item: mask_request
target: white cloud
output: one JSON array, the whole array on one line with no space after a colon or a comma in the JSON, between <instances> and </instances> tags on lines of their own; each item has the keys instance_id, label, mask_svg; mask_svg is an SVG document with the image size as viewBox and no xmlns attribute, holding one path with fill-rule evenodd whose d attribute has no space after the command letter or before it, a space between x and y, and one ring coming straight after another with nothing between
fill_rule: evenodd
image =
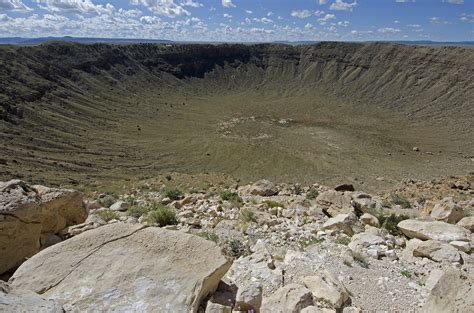
<instances>
[{"instance_id":1,"label":"white cloud","mask_svg":"<svg viewBox=\"0 0 474 313\"><path fill-rule=\"evenodd\" d=\"M291 16L303 19L306 18L310 17L313 14L308 10L294 10L291 12Z\"/></svg>"},{"instance_id":2,"label":"white cloud","mask_svg":"<svg viewBox=\"0 0 474 313\"><path fill-rule=\"evenodd\" d=\"M254 12L250 10L246 10L244 11L248 14L252 14Z\"/></svg>"},{"instance_id":3,"label":"white cloud","mask_svg":"<svg viewBox=\"0 0 474 313\"><path fill-rule=\"evenodd\" d=\"M265 17L261 17L263 18L258 19L260 18L253 18L253 21L265 24L270 24L274 22L273 20Z\"/></svg>"},{"instance_id":4,"label":"white cloud","mask_svg":"<svg viewBox=\"0 0 474 313\"><path fill-rule=\"evenodd\" d=\"M326 4L327 2L327 0L319 0L319 4L322 5Z\"/></svg>"},{"instance_id":5,"label":"white cloud","mask_svg":"<svg viewBox=\"0 0 474 313\"><path fill-rule=\"evenodd\" d=\"M308 30L314 29L314 27L311 23L307 23L304 27L306 29L310 29Z\"/></svg>"},{"instance_id":6,"label":"white cloud","mask_svg":"<svg viewBox=\"0 0 474 313\"><path fill-rule=\"evenodd\" d=\"M314 12L314 15L317 16L321 16L325 14L325 12L321 10L318 10Z\"/></svg>"},{"instance_id":7,"label":"white cloud","mask_svg":"<svg viewBox=\"0 0 474 313\"><path fill-rule=\"evenodd\" d=\"M418 24L408 24L407 27L414 28L419 28L422 26Z\"/></svg>"},{"instance_id":8,"label":"white cloud","mask_svg":"<svg viewBox=\"0 0 474 313\"><path fill-rule=\"evenodd\" d=\"M439 17L430 17L429 19L432 24L435 24L446 25L451 23Z\"/></svg>"},{"instance_id":9,"label":"white cloud","mask_svg":"<svg viewBox=\"0 0 474 313\"><path fill-rule=\"evenodd\" d=\"M91 2L91 0L36 0L40 7L50 12L59 13L63 12L76 13L84 13L107 14L111 14L114 9L114 6L108 3L105 6L101 5L97 5Z\"/></svg>"},{"instance_id":10,"label":"white cloud","mask_svg":"<svg viewBox=\"0 0 474 313\"><path fill-rule=\"evenodd\" d=\"M205 6L203 4L198 2L194 2L193 0L186 0L180 4L183 6L187 6L196 8Z\"/></svg>"},{"instance_id":11,"label":"white cloud","mask_svg":"<svg viewBox=\"0 0 474 313\"><path fill-rule=\"evenodd\" d=\"M352 3L346 3L341 0L336 0L335 2L331 4L330 9L333 10L339 10L348 11L352 11L353 9L357 4L356 0Z\"/></svg>"},{"instance_id":12,"label":"white cloud","mask_svg":"<svg viewBox=\"0 0 474 313\"><path fill-rule=\"evenodd\" d=\"M33 10L27 6L20 0L0 0L0 12L4 11L8 11L25 12Z\"/></svg>"},{"instance_id":13,"label":"white cloud","mask_svg":"<svg viewBox=\"0 0 474 313\"><path fill-rule=\"evenodd\" d=\"M149 9L152 12L156 14L165 16L169 17L184 16L189 16L190 12L183 8L183 6L175 4L173 0L131 0L131 3L135 5L143 5ZM54 1L58 0L51 0ZM82 0L77 0L80 1Z\"/></svg>"},{"instance_id":14,"label":"white cloud","mask_svg":"<svg viewBox=\"0 0 474 313\"><path fill-rule=\"evenodd\" d=\"M336 18L337 17L333 14L326 14L323 18L319 18L318 20L320 24L321 25L325 25L328 21Z\"/></svg>"},{"instance_id":15,"label":"white cloud","mask_svg":"<svg viewBox=\"0 0 474 313\"><path fill-rule=\"evenodd\" d=\"M387 27L385 28L380 28L376 30L380 33L383 33L396 34L401 32L401 30L396 28Z\"/></svg>"},{"instance_id":16,"label":"white cloud","mask_svg":"<svg viewBox=\"0 0 474 313\"><path fill-rule=\"evenodd\" d=\"M401 22L398 20L394 20L394 21L395 24L399 24Z\"/></svg>"},{"instance_id":17,"label":"white cloud","mask_svg":"<svg viewBox=\"0 0 474 313\"><path fill-rule=\"evenodd\" d=\"M233 16L229 14L225 13L224 12L223 17L228 18L232 18Z\"/></svg>"},{"instance_id":18,"label":"white cloud","mask_svg":"<svg viewBox=\"0 0 474 313\"><path fill-rule=\"evenodd\" d=\"M267 13L267 17L273 16L274 14L274 12L270 11L268 12Z\"/></svg>"},{"instance_id":19,"label":"white cloud","mask_svg":"<svg viewBox=\"0 0 474 313\"><path fill-rule=\"evenodd\" d=\"M347 27L351 24L350 23L349 21L339 21L337 24L338 26Z\"/></svg>"},{"instance_id":20,"label":"white cloud","mask_svg":"<svg viewBox=\"0 0 474 313\"><path fill-rule=\"evenodd\" d=\"M470 23L474 23L474 14L472 14L462 13L460 17L460 20L464 22Z\"/></svg>"},{"instance_id":21,"label":"white cloud","mask_svg":"<svg viewBox=\"0 0 474 313\"><path fill-rule=\"evenodd\" d=\"M453 4L463 4L464 2L464 0L446 0L448 1L444 1L442 2L447 2Z\"/></svg>"},{"instance_id":22,"label":"white cloud","mask_svg":"<svg viewBox=\"0 0 474 313\"><path fill-rule=\"evenodd\" d=\"M233 4L232 1L233 0L222 0L221 2L223 7L229 8L234 7L235 7L237 6Z\"/></svg>"}]
</instances>

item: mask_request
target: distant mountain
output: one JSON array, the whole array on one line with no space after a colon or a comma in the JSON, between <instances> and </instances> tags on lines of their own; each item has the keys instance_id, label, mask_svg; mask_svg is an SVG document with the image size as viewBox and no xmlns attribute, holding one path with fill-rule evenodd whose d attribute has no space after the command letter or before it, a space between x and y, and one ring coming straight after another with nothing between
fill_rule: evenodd
<instances>
[{"instance_id":1,"label":"distant mountain","mask_svg":"<svg viewBox=\"0 0 474 313\"><path fill-rule=\"evenodd\" d=\"M55 41L85 43L124 43L122 44L131 43L157 43L203 44L219 44L224 42L175 41L156 39L119 38L103 38L81 37L74 37L67 36L63 37L46 37L32 38L12 37L0 38L0 44L32 45L35 45L47 42ZM395 44L414 45L437 46L451 46L470 47L474 47L474 41L459 41L447 42L425 41L368 41L364 42L358 42L360 43L383 42ZM276 44L299 45L311 45L320 43L322 41L286 41L282 40L280 41L274 41L270 43ZM248 43L242 42L244 44L255 44L259 42Z\"/></svg>"},{"instance_id":2,"label":"distant mountain","mask_svg":"<svg viewBox=\"0 0 474 313\"><path fill-rule=\"evenodd\" d=\"M47 42L54 41L70 42L85 43L174 43L169 40L152 39L118 38L102 38L80 37L74 37L66 36L64 37L48 37L30 38L14 37L0 38L0 44L32 45L35 45Z\"/></svg>"},{"instance_id":3,"label":"distant mountain","mask_svg":"<svg viewBox=\"0 0 474 313\"><path fill-rule=\"evenodd\" d=\"M451 46L470 47L474 47L474 41L459 41L447 42L427 41L385 41L388 43L394 43L410 45L416 45L437 46Z\"/></svg>"}]
</instances>

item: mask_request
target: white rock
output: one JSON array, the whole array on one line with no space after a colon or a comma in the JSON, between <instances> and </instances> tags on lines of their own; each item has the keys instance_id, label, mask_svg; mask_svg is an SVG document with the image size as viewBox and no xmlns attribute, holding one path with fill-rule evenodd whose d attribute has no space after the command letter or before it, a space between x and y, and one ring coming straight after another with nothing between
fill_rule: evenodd
<instances>
[{"instance_id":1,"label":"white rock","mask_svg":"<svg viewBox=\"0 0 474 313\"><path fill-rule=\"evenodd\" d=\"M143 228L140 224L134 225L123 223L116 223L88 231L46 249L35 255L20 266L11 278L12 286L42 293L43 296L56 299L66 310L85 311L98 307L102 311L153 311L196 312L202 300L216 289L221 278L231 265L221 253L220 248L213 243L200 237L154 227Z\"/></svg>"},{"instance_id":2,"label":"white rock","mask_svg":"<svg viewBox=\"0 0 474 313\"><path fill-rule=\"evenodd\" d=\"M434 219L439 221L443 221L449 223L456 223L462 219L464 215L462 208L457 205L453 200L451 196L443 199L435 205L430 215Z\"/></svg>"},{"instance_id":3,"label":"white rock","mask_svg":"<svg viewBox=\"0 0 474 313\"><path fill-rule=\"evenodd\" d=\"M238 285L238 289L235 300L235 307L237 310L248 311L254 311L259 312L262 302L262 286L260 282L247 281L246 283Z\"/></svg>"},{"instance_id":4,"label":"white rock","mask_svg":"<svg viewBox=\"0 0 474 313\"><path fill-rule=\"evenodd\" d=\"M347 290L344 286L333 274L326 270L325 270L315 275L302 278L305 285L312 293L315 300L325 302L330 304L333 308L338 309L342 307L345 302L349 299L349 294Z\"/></svg>"},{"instance_id":5,"label":"white rock","mask_svg":"<svg viewBox=\"0 0 474 313\"><path fill-rule=\"evenodd\" d=\"M327 220L323 225L323 229L328 230L333 230L341 231L350 236L356 233L362 232L364 229L363 225L358 220L356 215L352 213L347 214L339 214Z\"/></svg>"},{"instance_id":6,"label":"white rock","mask_svg":"<svg viewBox=\"0 0 474 313\"><path fill-rule=\"evenodd\" d=\"M379 227L379 220L374 216L373 215L368 213L365 213L360 217L360 221L365 224L368 225L375 227Z\"/></svg>"},{"instance_id":7,"label":"white rock","mask_svg":"<svg viewBox=\"0 0 474 313\"><path fill-rule=\"evenodd\" d=\"M449 244L461 251L467 253L469 253L471 249L471 246L469 242L457 241L453 241L449 243Z\"/></svg>"},{"instance_id":8,"label":"white rock","mask_svg":"<svg viewBox=\"0 0 474 313\"><path fill-rule=\"evenodd\" d=\"M262 313L268 313L272 312L278 313L282 312L287 313L299 313L304 308L313 304L313 301L311 291L305 287L298 284L292 283L278 289L278 290L268 297L264 297L263 300L261 310Z\"/></svg>"},{"instance_id":9,"label":"white rock","mask_svg":"<svg viewBox=\"0 0 474 313\"><path fill-rule=\"evenodd\" d=\"M10 285L0 280L0 312L7 313L27 312L30 313L41 313L45 312L52 313L60 313L64 312L62 307L54 300L47 299L31 291L11 287Z\"/></svg>"},{"instance_id":10,"label":"white rock","mask_svg":"<svg viewBox=\"0 0 474 313\"><path fill-rule=\"evenodd\" d=\"M438 262L445 261L454 262L458 262L462 259L457 249L449 244L444 243L439 241L432 240L428 240L419 244L413 251L413 255L419 257L426 257Z\"/></svg>"},{"instance_id":11,"label":"white rock","mask_svg":"<svg viewBox=\"0 0 474 313\"><path fill-rule=\"evenodd\" d=\"M122 201L121 200L116 202L110 206L110 209L114 211L119 211L123 212L129 209L130 208L130 204L128 202Z\"/></svg>"},{"instance_id":12,"label":"white rock","mask_svg":"<svg viewBox=\"0 0 474 313\"><path fill-rule=\"evenodd\" d=\"M474 216L469 216L461 219L457 224L457 225L469 230L469 231L474 232Z\"/></svg>"},{"instance_id":13,"label":"white rock","mask_svg":"<svg viewBox=\"0 0 474 313\"><path fill-rule=\"evenodd\" d=\"M465 313L472 312L472 308L474 308L474 288L472 287L474 284L472 273L466 274L450 268L448 271L435 278L436 283L434 283L429 295L421 311L424 313L433 313L456 312Z\"/></svg>"},{"instance_id":14,"label":"white rock","mask_svg":"<svg viewBox=\"0 0 474 313\"><path fill-rule=\"evenodd\" d=\"M401 231L405 235L410 238L417 238L423 240L435 240L447 242L454 241L470 241L470 232L461 226L449 224L444 222L438 221L410 220L404 220L399 223L398 227Z\"/></svg>"},{"instance_id":15,"label":"white rock","mask_svg":"<svg viewBox=\"0 0 474 313\"><path fill-rule=\"evenodd\" d=\"M384 244L386 242L385 241L382 237L375 235L371 233L364 232L354 235L351 240L351 241L348 246L352 251L356 252L360 252L367 248L371 246Z\"/></svg>"}]
</instances>

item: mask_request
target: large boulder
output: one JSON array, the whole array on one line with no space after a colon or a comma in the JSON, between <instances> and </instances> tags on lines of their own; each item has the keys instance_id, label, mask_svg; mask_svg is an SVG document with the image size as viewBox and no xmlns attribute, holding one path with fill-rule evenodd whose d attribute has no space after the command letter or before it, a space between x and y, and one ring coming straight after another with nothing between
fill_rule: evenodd
<instances>
[{"instance_id":1,"label":"large boulder","mask_svg":"<svg viewBox=\"0 0 474 313\"><path fill-rule=\"evenodd\" d=\"M436 240L445 242L456 241L470 241L471 232L462 227L446 223L445 222L437 221L413 220L411 219L402 221L397 225L403 234L410 238L417 238L423 240Z\"/></svg>"},{"instance_id":2,"label":"large boulder","mask_svg":"<svg viewBox=\"0 0 474 313\"><path fill-rule=\"evenodd\" d=\"M89 311L143 311L196 312L202 300L216 289L221 278L229 268L230 264L215 244L199 237L180 232L151 227L145 228L140 225L120 223L114 223L86 232L44 250L37 254L21 265L10 280L12 286L39 292L46 297L56 299L66 310Z\"/></svg>"},{"instance_id":3,"label":"large boulder","mask_svg":"<svg viewBox=\"0 0 474 313\"><path fill-rule=\"evenodd\" d=\"M75 190L51 188L37 185L33 186L37 191L42 201L40 206L41 214L42 233L57 233L69 226L75 225L84 222L88 215L88 213L83 202L83 194Z\"/></svg>"},{"instance_id":4,"label":"large boulder","mask_svg":"<svg viewBox=\"0 0 474 313\"><path fill-rule=\"evenodd\" d=\"M385 244L385 240L380 236L369 232L363 232L352 236L351 241L348 246L353 252L365 252L365 250L372 246L375 246Z\"/></svg>"},{"instance_id":5,"label":"large boulder","mask_svg":"<svg viewBox=\"0 0 474 313\"><path fill-rule=\"evenodd\" d=\"M280 288L269 297L264 297L261 309L261 313L297 313L306 307L311 306L313 302L311 291L305 287L298 284L292 283L287 285Z\"/></svg>"},{"instance_id":6,"label":"large boulder","mask_svg":"<svg viewBox=\"0 0 474 313\"><path fill-rule=\"evenodd\" d=\"M227 273L226 278L240 288L243 286L247 285L251 282L256 282L262 285L264 293L283 285L284 276L281 268L276 267L273 261L273 258L262 240L258 240L254 247L252 249L253 253L247 256L236 259Z\"/></svg>"},{"instance_id":7,"label":"large boulder","mask_svg":"<svg viewBox=\"0 0 474 313\"><path fill-rule=\"evenodd\" d=\"M417 257L426 257L435 261L438 262L446 261L451 262L461 262L461 256L457 248L449 244L433 240L428 240L420 243L417 246L413 251L413 255Z\"/></svg>"},{"instance_id":8,"label":"large boulder","mask_svg":"<svg viewBox=\"0 0 474 313\"><path fill-rule=\"evenodd\" d=\"M339 214L345 214L350 213L355 211L351 203L351 198L349 195L336 191L330 190L320 193L316 199L316 202L322 207L324 212L330 216L333 217Z\"/></svg>"},{"instance_id":9,"label":"large boulder","mask_svg":"<svg viewBox=\"0 0 474 313\"><path fill-rule=\"evenodd\" d=\"M47 299L31 291L13 288L8 284L0 280L0 312L9 313L25 312L38 313L42 313L46 312L51 313L60 313L64 312L62 307L54 300Z\"/></svg>"},{"instance_id":10,"label":"large boulder","mask_svg":"<svg viewBox=\"0 0 474 313\"><path fill-rule=\"evenodd\" d=\"M333 308L338 309L342 307L349 299L349 293L342 283L331 273L326 270L315 275L306 277L303 280L306 287L311 290L312 293L315 300L324 303L329 303Z\"/></svg>"},{"instance_id":11,"label":"large boulder","mask_svg":"<svg viewBox=\"0 0 474 313\"><path fill-rule=\"evenodd\" d=\"M436 282L434 282L433 286L421 311L424 313L442 313L447 312L470 313L474 307L474 279L471 273L466 274L454 269L449 269L447 272L436 278Z\"/></svg>"},{"instance_id":12,"label":"large boulder","mask_svg":"<svg viewBox=\"0 0 474 313\"><path fill-rule=\"evenodd\" d=\"M473 232L474 230L474 216L469 216L462 218L457 224L457 225L469 230L469 231Z\"/></svg>"},{"instance_id":13,"label":"large boulder","mask_svg":"<svg viewBox=\"0 0 474 313\"><path fill-rule=\"evenodd\" d=\"M354 235L355 233L359 233L364 231L364 227L357 217L353 212L348 214L339 214L334 217L328 219L323 225L323 229L328 230L341 231L346 234L350 236Z\"/></svg>"},{"instance_id":14,"label":"large boulder","mask_svg":"<svg viewBox=\"0 0 474 313\"><path fill-rule=\"evenodd\" d=\"M464 216L463 209L459 206L453 201L452 197L448 197L443 199L435 205L430 215L434 220L443 221L449 223L456 223L461 220Z\"/></svg>"},{"instance_id":15,"label":"large boulder","mask_svg":"<svg viewBox=\"0 0 474 313\"><path fill-rule=\"evenodd\" d=\"M74 190L54 189L41 186L30 186L20 180L13 180L0 183L0 274L21 264L25 259L38 251L41 247L41 238L51 238L50 234L56 234L68 226L83 222L87 217L87 211L83 205L82 194ZM52 242L43 240L46 246Z\"/></svg>"},{"instance_id":16,"label":"large boulder","mask_svg":"<svg viewBox=\"0 0 474 313\"><path fill-rule=\"evenodd\" d=\"M39 210L40 198L36 191L24 182L19 180L12 180L8 182L0 182L0 274L5 272L17 266L23 262L25 258L30 256L40 249L41 221L41 211Z\"/></svg>"},{"instance_id":17,"label":"large boulder","mask_svg":"<svg viewBox=\"0 0 474 313\"><path fill-rule=\"evenodd\" d=\"M250 192L252 195L267 196L272 196L278 194L279 190L277 186L271 182L267 180L263 179L258 181L254 184L251 187Z\"/></svg>"}]
</instances>

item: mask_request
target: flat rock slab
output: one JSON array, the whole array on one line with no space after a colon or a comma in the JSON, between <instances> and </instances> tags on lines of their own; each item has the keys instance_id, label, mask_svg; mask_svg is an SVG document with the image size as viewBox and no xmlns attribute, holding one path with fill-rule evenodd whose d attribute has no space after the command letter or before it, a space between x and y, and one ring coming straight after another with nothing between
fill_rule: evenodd
<instances>
[{"instance_id":1,"label":"flat rock slab","mask_svg":"<svg viewBox=\"0 0 474 313\"><path fill-rule=\"evenodd\" d=\"M404 235L410 238L417 238L423 240L436 240L445 242L458 241L470 241L471 232L461 226L445 223L446 222L436 221L410 220L404 220L399 223L398 227Z\"/></svg>"},{"instance_id":2,"label":"flat rock slab","mask_svg":"<svg viewBox=\"0 0 474 313\"><path fill-rule=\"evenodd\" d=\"M229 268L230 264L215 244L199 237L175 231L171 231L153 227L116 223L91 230L42 251L21 265L10 281L12 286L37 292L48 298L57 300L66 310L89 311L143 311L166 312L196 312L200 303L204 297L215 290L221 278Z\"/></svg>"},{"instance_id":3,"label":"flat rock slab","mask_svg":"<svg viewBox=\"0 0 474 313\"><path fill-rule=\"evenodd\" d=\"M0 312L7 313L29 312L30 313L42 313L46 312L51 313L60 313L64 312L61 306L53 300L46 299L39 295L31 291L24 290L13 288L5 282L0 281Z\"/></svg>"}]
</instances>

